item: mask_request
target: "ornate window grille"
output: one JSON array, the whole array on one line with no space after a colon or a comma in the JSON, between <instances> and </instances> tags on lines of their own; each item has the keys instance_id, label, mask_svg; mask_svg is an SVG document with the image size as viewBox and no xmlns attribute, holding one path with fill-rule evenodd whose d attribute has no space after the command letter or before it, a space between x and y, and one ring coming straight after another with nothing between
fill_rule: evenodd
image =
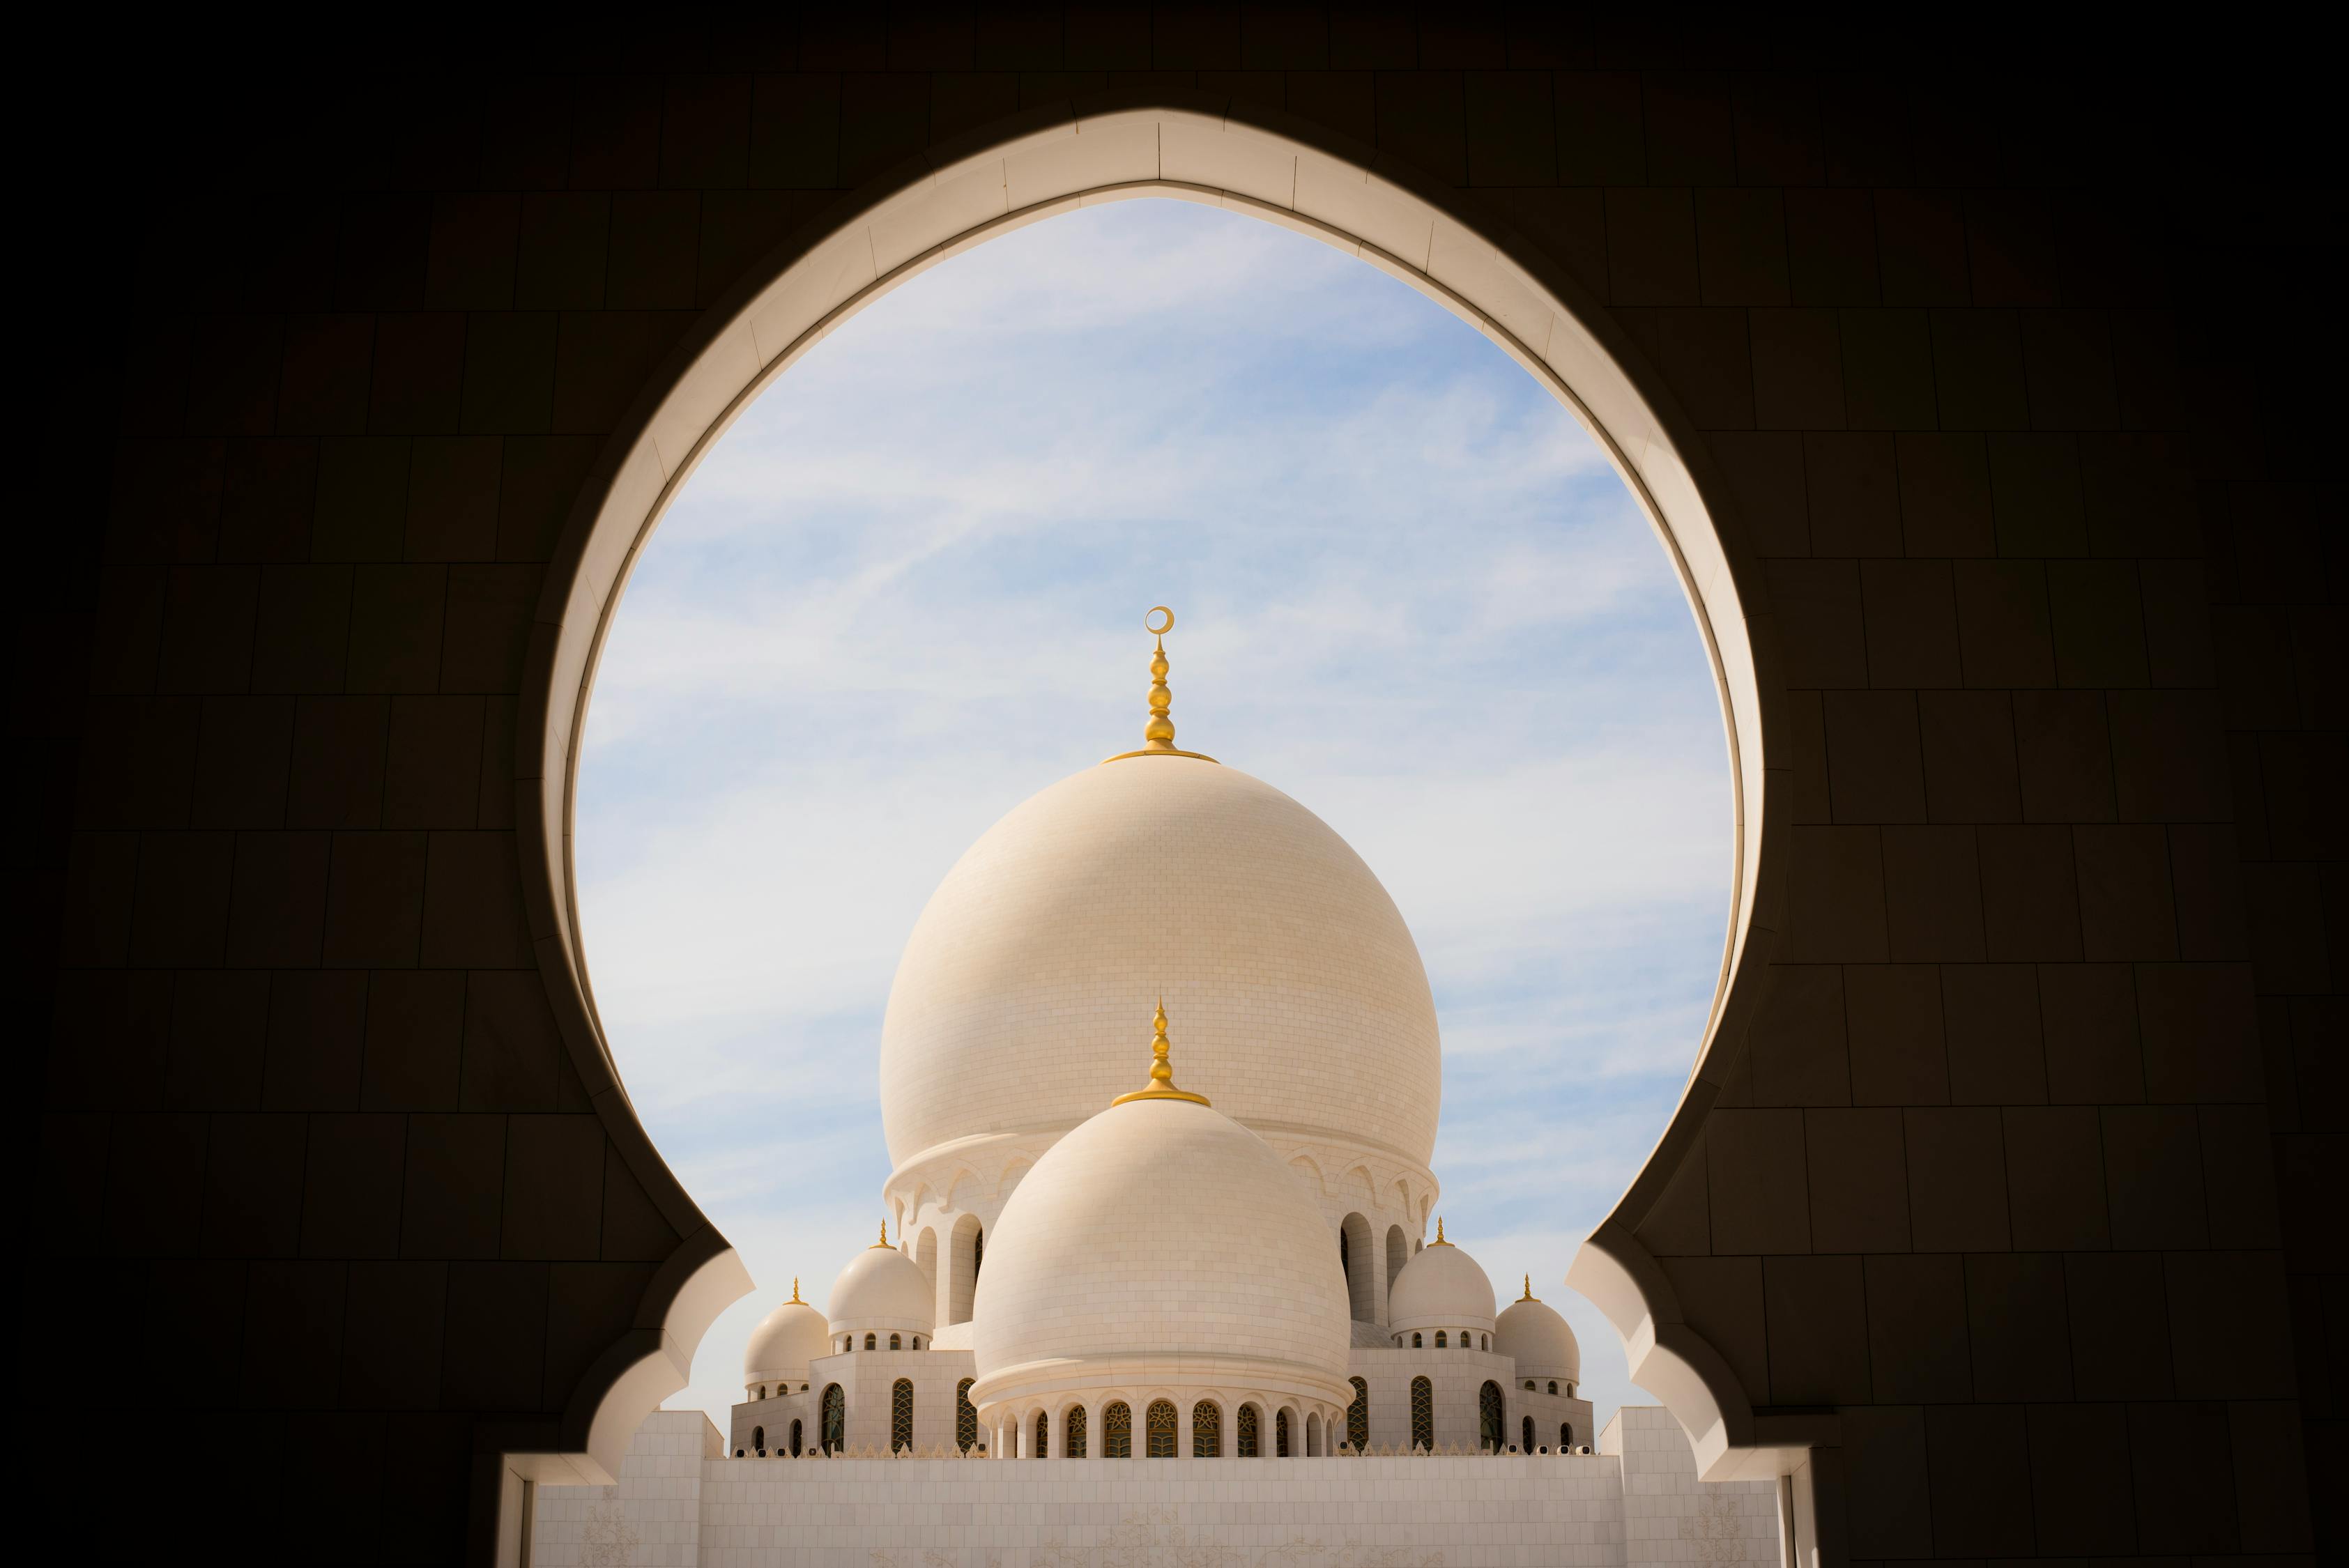
<instances>
[{"instance_id":1,"label":"ornate window grille","mask_svg":"<svg viewBox=\"0 0 2349 1568\"><path fill-rule=\"evenodd\" d=\"M1087 1457L1087 1415L1082 1406L1071 1407L1066 1418L1065 1426L1064 1457L1080 1459Z\"/></svg>"},{"instance_id":2,"label":"ornate window grille","mask_svg":"<svg viewBox=\"0 0 2349 1568\"><path fill-rule=\"evenodd\" d=\"M1260 1457L1259 1417L1256 1406L1244 1404L1240 1407L1237 1420L1237 1456L1247 1458Z\"/></svg>"},{"instance_id":3,"label":"ornate window grille","mask_svg":"<svg viewBox=\"0 0 2349 1568\"><path fill-rule=\"evenodd\" d=\"M1192 1418L1194 1457L1219 1457L1221 1449L1221 1420L1220 1408L1211 1401L1203 1400L1195 1404Z\"/></svg>"},{"instance_id":4,"label":"ornate window grille","mask_svg":"<svg viewBox=\"0 0 2349 1568\"><path fill-rule=\"evenodd\" d=\"M892 1391L892 1450L910 1448L913 1443L914 1418L914 1387L911 1379L899 1378L894 1382Z\"/></svg>"},{"instance_id":5,"label":"ornate window grille","mask_svg":"<svg viewBox=\"0 0 2349 1568\"><path fill-rule=\"evenodd\" d=\"M1487 1380L1481 1386L1479 1400L1480 1422L1480 1446L1487 1450L1497 1451L1505 1445L1503 1395L1496 1382Z\"/></svg>"},{"instance_id":6,"label":"ornate window grille","mask_svg":"<svg viewBox=\"0 0 2349 1568\"><path fill-rule=\"evenodd\" d=\"M1290 1457L1290 1420L1288 1412L1284 1409L1275 1413L1275 1457Z\"/></svg>"},{"instance_id":7,"label":"ornate window grille","mask_svg":"<svg viewBox=\"0 0 2349 1568\"><path fill-rule=\"evenodd\" d=\"M1112 1459L1132 1458L1132 1413L1129 1406L1123 1401L1114 1401L1104 1409L1104 1432L1103 1457Z\"/></svg>"},{"instance_id":8,"label":"ornate window grille","mask_svg":"<svg viewBox=\"0 0 2349 1568\"><path fill-rule=\"evenodd\" d=\"M1050 1418L1047 1413L1040 1411L1036 1417L1034 1424L1034 1450L1031 1457L1041 1459L1049 1457L1050 1440Z\"/></svg>"},{"instance_id":9,"label":"ornate window grille","mask_svg":"<svg viewBox=\"0 0 2349 1568\"><path fill-rule=\"evenodd\" d=\"M821 1401L822 1445L826 1452L837 1454L844 1449L844 1397L840 1384L827 1385Z\"/></svg>"},{"instance_id":10,"label":"ornate window grille","mask_svg":"<svg viewBox=\"0 0 2349 1568\"><path fill-rule=\"evenodd\" d=\"M1411 1386L1411 1424L1412 1442L1414 1447L1432 1450L1433 1433L1432 1383L1428 1377L1414 1377Z\"/></svg>"},{"instance_id":11,"label":"ornate window grille","mask_svg":"<svg viewBox=\"0 0 2349 1568\"><path fill-rule=\"evenodd\" d=\"M1152 1402L1145 1414L1145 1458L1178 1458L1177 1436L1178 1430L1176 1408L1170 1400L1159 1399Z\"/></svg>"}]
</instances>

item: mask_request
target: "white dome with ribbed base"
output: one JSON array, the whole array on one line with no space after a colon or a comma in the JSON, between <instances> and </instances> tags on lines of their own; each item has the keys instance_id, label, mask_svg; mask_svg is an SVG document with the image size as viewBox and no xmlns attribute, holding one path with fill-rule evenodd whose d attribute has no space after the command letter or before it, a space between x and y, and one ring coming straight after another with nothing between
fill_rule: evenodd
<instances>
[{"instance_id":1,"label":"white dome with ribbed base","mask_svg":"<svg viewBox=\"0 0 2349 1568\"><path fill-rule=\"evenodd\" d=\"M936 1312L931 1284L917 1264L884 1241L862 1252L838 1276L831 1295L830 1330L833 1335L897 1332L927 1336L931 1331Z\"/></svg>"},{"instance_id":2,"label":"white dome with ribbed base","mask_svg":"<svg viewBox=\"0 0 2349 1568\"><path fill-rule=\"evenodd\" d=\"M744 1362L744 1387L760 1387L781 1381L805 1381L811 1362L830 1353L830 1336L827 1320L821 1310L798 1299L798 1283L795 1279L792 1299L778 1306L754 1328L747 1346Z\"/></svg>"},{"instance_id":3,"label":"white dome with ribbed base","mask_svg":"<svg viewBox=\"0 0 2349 1568\"><path fill-rule=\"evenodd\" d=\"M1182 754L1124 757L1071 776L1016 807L968 851L932 896L907 943L890 993L881 1049L881 1094L891 1161L900 1168L950 1141L983 1135L1064 1131L1092 1115L1132 1081L1131 1021L1135 1006L1161 994L1183 1022L1185 1073L1211 1088L1217 1109L1260 1133L1386 1152L1423 1169L1433 1151L1442 1088L1436 1017L1421 957L1395 904L1366 864L1327 824L1286 794L1236 769Z\"/></svg>"},{"instance_id":4,"label":"white dome with ribbed base","mask_svg":"<svg viewBox=\"0 0 2349 1568\"><path fill-rule=\"evenodd\" d=\"M1444 1239L1440 1220L1437 1240L1414 1254L1397 1277L1389 1296L1389 1329L1398 1336L1415 1330L1457 1331L1468 1328L1489 1334L1495 1326L1495 1295L1487 1274L1465 1252Z\"/></svg>"},{"instance_id":5,"label":"white dome with ribbed base","mask_svg":"<svg viewBox=\"0 0 2349 1568\"><path fill-rule=\"evenodd\" d=\"M1497 1320L1493 1346L1497 1353L1512 1357L1519 1376L1553 1378L1572 1384L1581 1382L1578 1343L1562 1315L1531 1295L1528 1278L1525 1295L1502 1311Z\"/></svg>"},{"instance_id":6,"label":"white dome with ribbed base","mask_svg":"<svg viewBox=\"0 0 2349 1568\"><path fill-rule=\"evenodd\" d=\"M1330 1229L1292 1172L1265 1141L1216 1109L1190 1097L1132 1099L1100 1113L1056 1142L1013 1193L991 1237L974 1308L975 1405L1055 1404L1112 1388L1162 1387L1257 1390L1335 1410L1352 1397L1347 1379L1350 1328L1347 1290Z\"/></svg>"}]
</instances>

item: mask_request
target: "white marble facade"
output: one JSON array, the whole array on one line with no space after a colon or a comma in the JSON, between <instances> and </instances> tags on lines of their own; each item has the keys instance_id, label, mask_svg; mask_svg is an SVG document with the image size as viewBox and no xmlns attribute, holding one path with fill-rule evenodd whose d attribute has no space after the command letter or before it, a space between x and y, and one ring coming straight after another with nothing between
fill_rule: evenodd
<instances>
[{"instance_id":1,"label":"white marble facade","mask_svg":"<svg viewBox=\"0 0 2349 1568\"><path fill-rule=\"evenodd\" d=\"M616 1487L539 1490L530 1560L547 1568L1137 1568L1158 1562L1230 1568L1645 1568L1699 1563L1778 1568L1777 1488L1768 1481L1701 1484L1685 1435L1661 1408L1624 1408L1608 1426L1594 1454L1380 1456L1155 1462L1144 1460L734 1459L722 1453L717 1430L700 1412L658 1412L639 1430Z\"/></svg>"}]
</instances>

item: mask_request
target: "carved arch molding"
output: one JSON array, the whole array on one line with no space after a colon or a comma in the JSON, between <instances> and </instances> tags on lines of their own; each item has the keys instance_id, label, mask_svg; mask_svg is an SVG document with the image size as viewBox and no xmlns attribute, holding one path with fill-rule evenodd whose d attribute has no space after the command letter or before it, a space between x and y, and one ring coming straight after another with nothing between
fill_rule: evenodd
<instances>
[{"instance_id":1,"label":"carved arch molding","mask_svg":"<svg viewBox=\"0 0 2349 1568\"><path fill-rule=\"evenodd\" d=\"M1477 328L1552 392L1599 441L1663 543L1685 588L1713 665L1727 730L1735 817L1732 907L1714 1000L1688 1087L1639 1177L1577 1255L1568 1282L1597 1303L1624 1339L1634 1380L1663 1400L1693 1438L1701 1470L1713 1479L1788 1471L1801 1463L1808 1435L1757 1430L1752 1399L1720 1353L1688 1326L1667 1277L1631 1234L1693 1148L1764 985L1785 900L1788 849L1764 739L1784 732L1785 702L1760 573L1733 508L1692 426L1629 339L1578 284L1465 193L1436 186L1320 127L1259 107L1159 96L1039 109L938 148L867 185L815 228L792 236L709 312L648 380L576 499L534 614L516 734L522 872L534 952L567 1047L611 1133L689 1242L652 1283L631 1334L597 1361L571 1399L559 1453L510 1453L512 1473L553 1482L606 1481L644 1416L687 1382L693 1350L716 1315L751 1287L740 1260L666 1170L626 1100L597 1018L578 928L571 839L575 758L598 659L631 568L675 494L747 404L839 324L906 279L1010 230L1096 202L1163 196L1220 206L1289 228L1357 256L1425 294Z\"/></svg>"}]
</instances>

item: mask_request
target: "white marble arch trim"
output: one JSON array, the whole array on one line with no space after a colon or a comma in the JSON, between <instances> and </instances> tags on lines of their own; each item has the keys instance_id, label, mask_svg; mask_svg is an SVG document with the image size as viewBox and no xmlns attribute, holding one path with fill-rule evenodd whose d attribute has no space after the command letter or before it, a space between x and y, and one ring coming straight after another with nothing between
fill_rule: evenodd
<instances>
[{"instance_id":1,"label":"white marble arch trim","mask_svg":"<svg viewBox=\"0 0 2349 1568\"><path fill-rule=\"evenodd\" d=\"M843 203L851 217L792 237L710 311L652 376L584 486L554 556L533 620L516 739L517 815L525 900L537 956L567 1047L628 1161L681 1234L708 1225L647 1140L620 1086L595 1010L578 922L571 839L577 738L612 614L642 547L680 484L751 398L850 315L918 272L1009 230L1089 202L1155 194L1212 202L1299 230L1389 271L1471 322L1552 391L1600 442L1658 533L1689 594L1724 705L1734 807L1733 894L1719 984L1688 1088L1649 1161L1610 1218L1605 1250L1639 1249L1630 1234L1692 1145L1731 1057L1759 999L1786 884L1783 790L1768 790L1763 742L1784 732L1785 707L1759 571L1701 440L1661 381L1603 310L1547 257L1463 193L1437 186L1329 130L1269 109L1206 97L1154 94L1033 110L901 166ZM1688 1408L1693 1432L1751 1403L1718 1355L1690 1362L1708 1398ZM651 1408L613 1378L607 1390L641 1415ZM1628 1268L1626 1279L1660 1277L1660 1270Z\"/></svg>"}]
</instances>

